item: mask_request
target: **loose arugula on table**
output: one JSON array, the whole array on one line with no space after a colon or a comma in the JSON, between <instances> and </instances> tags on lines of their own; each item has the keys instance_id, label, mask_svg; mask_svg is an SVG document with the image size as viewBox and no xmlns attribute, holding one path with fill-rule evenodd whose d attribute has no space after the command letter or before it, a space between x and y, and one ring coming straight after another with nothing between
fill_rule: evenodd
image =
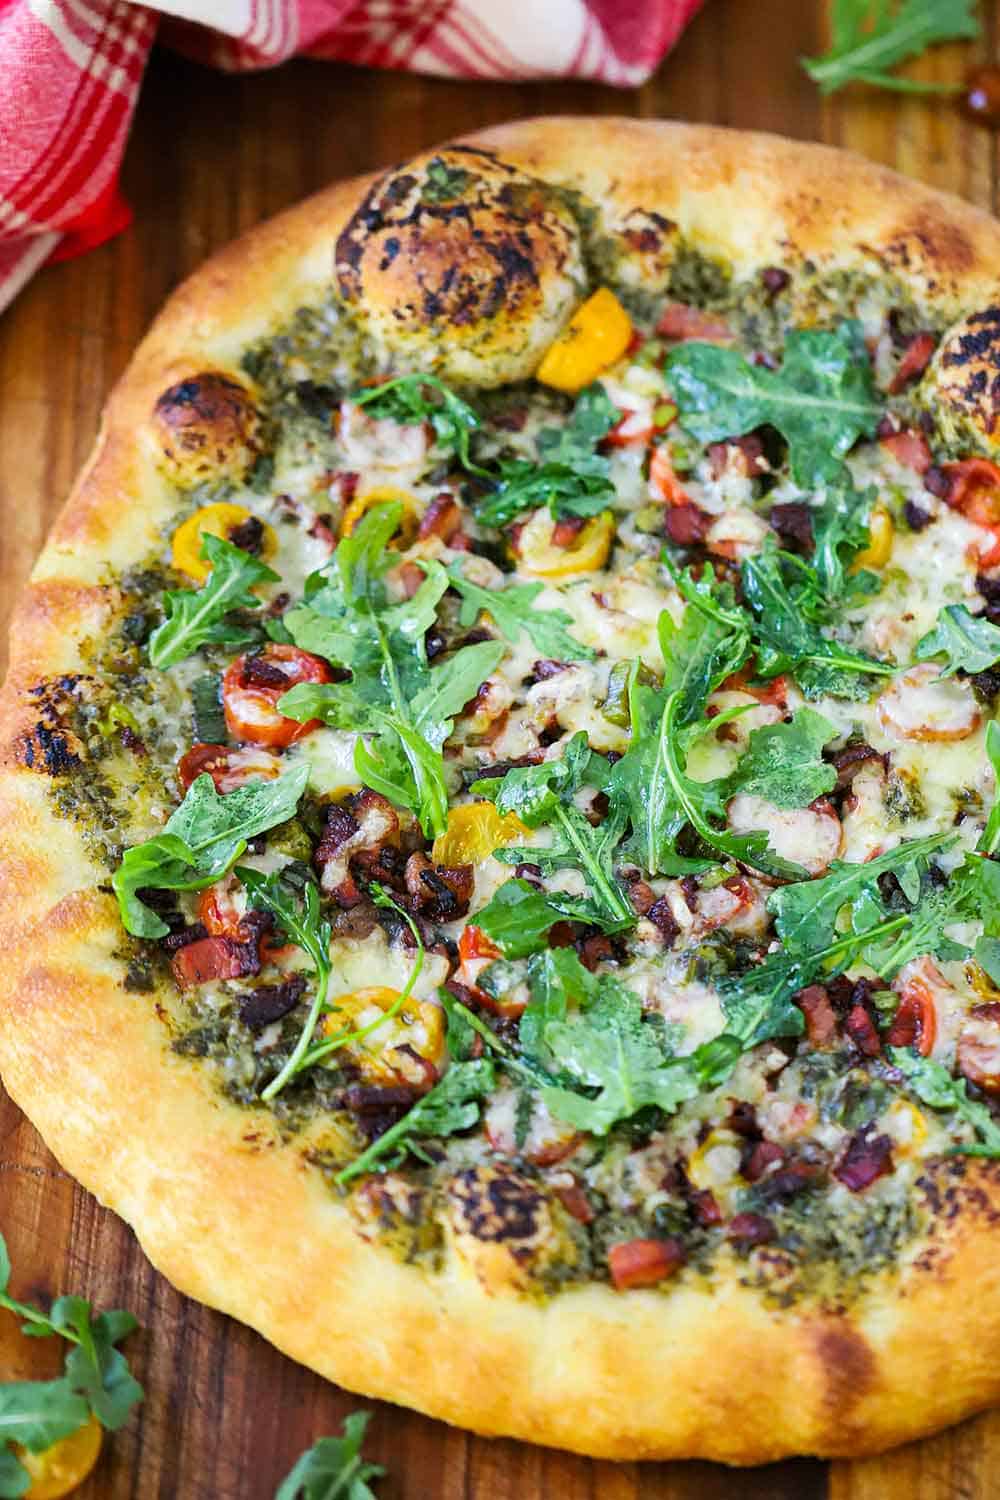
<instances>
[{"instance_id":1,"label":"loose arugula on table","mask_svg":"<svg viewBox=\"0 0 1000 1500\"><path fill-rule=\"evenodd\" d=\"M788 442L791 477L807 491L844 480L844 457L860 436L872 437L882 412L860 324L845 320L834 330L791 330L786 339L782 364L777 371L751 364L737 350L699 341L684 342L668 354L664 368L682 426L702 443L713 442L748 432L766 423L776 428Z\"/></svg>"},{"instance_id":2,"label":"loose arugula on table","mask_svg":"<svg viewBox=\"0 0 1000 1500\"><path fill-rule=\"evenodd\" d=\"M950 677L960 670L970 674L980 673L995 665L1000 658L1000 628L982 616L971 614L965 605L947 605L940 611L935 627L921 638L916 647L915 656L918 662L944 658L941 664L941 677Z\"/></svg>"},{"instance_id":3,"label":"loose arugula on table","mask_svg":"<svg viewBox=\"0 0 1000 1500\"><path fill-rule=\"evenodd\" d=\"M962 85L901 78L888 71L939 43L977 38L981 29L974 13L973 0L833 0L831 15L831 46L823 56L802 59L803 67L824 93L830 93L854 81L897 91L911 93L954 92Z\"/></svg>"},{"instance_id":4,"label":"loose arugula on table","mask_svg":"<svg viewBox=\"0 0 1000 1500\"><path fill-rule=\"evenodd\" d=\"M223 645L236 649L251 644L258 634L226 618L235 609L260 609L261 601L251 592L259 583L279 581L279 575L250 554L225 540L206 533L202 536L201 556L213 565L201 589L168 591L163 594L164 619L149 636L148 649L150 664L160 670L175 666L205 645Z\"/></svg>"},{"instance_id":5,"label":"loose arugula on table","mask_svg":"<svg viewBox=\"0 0 1000 1500\"><path fill-rule=\"evenodd\" d=\"M570 870L582 874L590 890L587 896L574 896L550 892L542 899L560 916L595 924L605 931L617 931L635 924L635 913L613 870L613 859L625 825L625 808L613 808L595 828L576 802L576 796L584 787L602 789L607 780L607 763L590 750L586 734L581 730L568 741L561 758L510 770L502 779L484 779L473 784L472 791L492 801L501 815L513 813L530 829L546 826L551 830L551 843L542 847L511 846L496 851L496 858L511 865L531 861L546 875ZM485 908L487 925L495 919L489 907ZM483 926L483 912L476 919Z\"/></svg>"},{"instance_id":6,"label":"loose arugula on table","mask_svg":"<svg viewBox=\"0 0 1000 1500\"><path fill-rule=\"evenodd\" d=\"M336 728L360 731L354 754L354 765L364 784L417 815L427 836L442 834L447 824L448 794L442 751L457 715L501 661L505 649L500 642L484 642L459 648L433 667L428 664L423 636L436 619L437 604L450 582L443 569L431 573L409 601L389 603L383 577L393 559L387 547L402 518L402 505L393 502L371 507L353 533L340 541L329 565L308 582L305 603L285 615L284 623L296 645L351 671L351 681L333 684L299 684L280 698L280 713L303 722L317 718Z\"/></svg>"},{"instance_id":7,"label":"loose arugula on table","mask_svg":"<svg viewBox=\"0 0 1000 1500\"><path fill-rule=\"evenodd\" d=\"M344 1419L341 1437L322 1437L301 1456L276 1491L275 1500L377 1500L368 1482L386 1474L384 1467L365 1461L360 1452L370 1417L368 1412L354 1412Z\"/></svg>"},{"instance_id":8,"label":"loose arugula on table","mask_svg":"<svg viewBox=\"0 0 1000 1500\"><path fill-rule=\"evenodd\" d=\"M502 589L492 589L477 584L465 576L463 566L452 564L445 570L437 562L422 562L421 566L429 577L438 577L438 569L447 574L448 585L463 597L458 620L463 629L473 626L482 613L487 613L508 642L516 643L521 633L525 633L543 657L560 661L588 661L595 659L596 651L578 641L566 628L574 622L565 610L536 608L534 602L545 587L541 582L509 585Z\"/></svg>"},{"instance_id":9,"label":"loose arugula on table","mask_svg":"<svg viewBox=\"0 0 1000 1500\"><path fill-rule=\"evenodd\" d=\"M308 780L308 766L302 763L271 781L256 780L223 796L216 791L211 775L205 773L197 777L159 834L128 849L111 880L125 929L137 937L156 938L168 935L168 926L140 897L144 889L190 891L203 889L221 879L245 850L251 839L292 818Z\"/></svg>"},{"instance_id":10,"label":"loose arugula on table","mask_svg":"<svg viewBox=\"0 0 1000 1500\"><path fill-rule=\"evenodd\" d=\"M0 1385L0 1497L19 1497L30 1487L30 1476L9 1446L16 1442L35 1454L81 1429L93 1415L106 1429L117 1432L144 1394L116 1345L138 1325L131 1314L117 1309L95 1315L86 1299L71 1295L58 1297L47 1315L34 1305L15 1300L8 1292L11 1267L5 1239L0 1233L0 1306L22 1318L22 1332L33 1337L59 1336L72 1345L66 1357L63 1376L53 1380L12 1382Z\"/></svg>"}]
</instances>

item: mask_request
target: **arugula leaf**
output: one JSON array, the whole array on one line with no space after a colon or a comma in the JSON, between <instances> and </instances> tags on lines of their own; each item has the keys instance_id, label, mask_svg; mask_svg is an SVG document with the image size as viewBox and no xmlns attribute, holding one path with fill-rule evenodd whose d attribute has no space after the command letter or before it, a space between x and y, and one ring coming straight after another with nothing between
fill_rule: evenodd
<instances>
[{"instance_id":1,"label":"arugula leaf","mask_svg":"<svg viewBox=\"0 0 1000 1500\"><path fill-rule=\"evenodd\" d=\"M833 724L814 709L803 707L796 712L791 721L762 726L750 731L748 748L725 783L725 799L740 792L762 797L778 807L788 809L804 807L833 789L837 779L834 767L821 759L822 749L838 732Z\"/></svg>"},{"instance_id":2,"label":"arugula leaf","mask_svg":"<svg viewBox=\"0 0 1000 1500\"><path fill-rule=\"evenodd\" d=\"M632 926L637 921L631 904L613 873L612 857L624 830L625 810L613 806L602 824L594 828L574 802L574 794L589 780L595 759L582 730L568 741L561 759L546 761L537 766L511 769L502 779L481 780L473 784L472 791L494 802L500 814L514 813L530 828L552 824L553 842L548 848L509 847L495 852L499 861L517 864L528 858L548 873L565 869L579 870L586 878L591 894L585 898L572 898L549 893L549 904L573 905L576 920L592 922L611 932ZM606 778L606 767L596 773Z\"/></svg>"},{"instance_id":3,"label":"arugula leaf","mask_svg":"<svg viewBox=\"0 0 1000 1500\"><path fill-rule=\"evenodd\" d=\"M545 1054L544 1041L545 1029L550 1022L565 1020L571 1000L578 1005L590 1004L596 997L598 980L582 963L573 948L551 948L532 956L528 966L528 982L532 997L519 1020L519 1040L526 1053L539 1057Z\"/></svg>"},{"instance_id":4,"label":"arugula leaf","mask_svg":"<svg viewBox=\"0 0 1000 1500\"><path fill-rule=\"evenodd\" d=\"M684 428L704 443L744 434L765 423L776 427L788 441L791 476L805 490L842 478L844 457L860 436L872 436L882 411L859 324L844 320L836 330L792 330L787 337L783 362L778 371L752 365L736 350L698 341L685 342L669 352L664 369Z\"/></svg>"},{"instance_id":5,"label":"arugula leaf","mask_svg":"<svg viewBox=\"0 0 1000 1500\"><path fill-rule=\"evenodd\" d=\"M994 665L1000 657L1000 629L982 616L972 615L965 605L947 605L940 611L935 627L921 638L916 647L915 658L919 661L926 661L936 657L944 657L941 673L942 678L953 676L959 669L971 674L981 672Z\"/></svg>"},{"instance_id":6,"label":"arugula leaf","mask_svg":"<svg viewBox=\"0 0 1000 1500\"><path fill-rule=\"evenodd\" d=\"M994 719L987 724L985 739L985 748L994 773L995 783L994 800L985 827L977 845L978 850L989 855L995 854L1000 846L1000 725Z\"/></svg>"},{"instance_id":7,"label":"arugula leaf","mask_svg":"<svg viewBox=\"0 0 1000 1500\"><path fill-rule=\"evenodd\" d=\"M869 518L877 494L873 486L859 491L851 482L849 473L845 470L843 478L827 485L822 503L811 508L814 548L810 563L816 576L818 591L826 604L835 605L858 592L867 591L863 581L872 576L861 572L849 577L846 568L855 555L870 543Z\"/></svg>"},{"instance_id":8,"label":"arugula leaf","mask_svg":"<svg viewBox=\"0 0 1000 1500\"><path fill-rule=\"evenodd\" d=\"M150 636L148 645L149 661L154 668L164 670L179 663L206 644L222 644L233 647L248 645L257 637L240 626L226 623L225 616L235 609L260 609L261 601L251 591L258 583L279 581L279 575L250 554L226 541L206 533L202 537L201 556L212 564L212 570L201 589L166 591L163 596L165 618Z\"/></svg>"},{"instance_id":9,"label":"arugula leaf","mask_svg":"<svg viewBox=\"0 0 1000 1500\"><path fill-rule=\"evenodd\" d=\"M698 1083L683 1059L667 1054L652 1025L643 1020L642 1004L638 996L608 975L598 978L594 1002L571 1019L549 1021L544 1028L545 1048L555 1063L586 1089L598 1091L590 1097L565 1087L551 1086L542 1089L543 1100L554 1115L581 1129L603 1136L618 1120L627 1119L646 1106L655 1105L669 1113L698 1091Z\"/></svg>"},{"instance_id":10,"label":"arugula leaf","mask_svg":"<svg viewBox=\"0 0 1000 1500\"><path fill-rule=\"evenodd\" d=\"M870 685L865 679L873 675L891 675L895 668L858 652L854 652L827 638L810 616L809 584L795 592L786 579L786 571L802 569L801 561L769 545L757 555L744 560L741 572L745 598L755 617L753 627L757 648L757 670L765 678L791 670L807 699L828 695L853 699L869 697Z\"/></svg>"},{"instance_id":11,"label":"arugula leaf","mask_svg":"<svg viewBox=\"0 0 1000 1500\"><path fill-rule=\"evenodd\" d=\"M539 949L552 926L561 921L570 920L592 923L596 920L596 912L586 899L555 892L545 895L523 879L515 878L504 882L487 905L475 914L475 925L481 928L508 958L526 957Z\"/></svg>"},{"instance_id":12,"label":"arugula leaf","mask_svg":"<svg viewBox=\"0 0 1000 1500\"><path fill-rule=\"evenodd\" d=\"M169 931L165 923L138 897L141 889L198 890L221 878L245 850L250 839L288 820L295 812L307 782L310 767L303 763L274 780L254 780L226 795L219 795L209 773L196 778L158 836L127 849L111 880L126 931L143 938L163 937Z\"/></svg>"},{"instance_id":13,"label":"arugula leaf","mask_svg":"<svg viewBox=\"0 0 1000 1500\"><path fill-rule=\"evenodd\" d=\"M434 431L438 446L448 453L455 454L465 469L475 473L486 474L470 458L470 439L482 427L478 414L439 378L430 374L410 374L394 378L372 387L354 391L349 400L376 418L390 418L404 425L421 425L428 421Z\"/></svg>"},{"instance_id":14,"label":"arugula leaf","mask_svg":"<svg viewBox=\"0 0 1000 1500\"><path fill-rule=\"evenodd\" d=\"M775 920L775 928L788 954L798 959L823 950L834 941L837 931L837 919L842 909L866 891L877 893L878 877L887 871L894 874L908 897L914 901L919 893L920 876L926 871L929 855L953 844L956 837L953 833L943 832L907 842L864 863L834 861L825 876L780 887L768 897L767 906Z\"/></svg>"},{"instance_id":15,"label":"arugula leaf","mask_svg":"<svg viewBox=\"0 0 1000 1500\"><path fill-rule=\"evenodd\" d=\"M589 517L604 511L614 493L608 460L596 452L596 445L616 423L619 413L602 386L597 382L581 392L567 421L561 427L542 428L536 439L539 463L519 459L500 462L495 491L477 504L477 517L484 526L503 527L523 511L547 503L557 520L570 516Z\"/></svg>"},{"instance_id":16,"label":"arugula leaf","mask_svg":"<svg viewBox=\"0 0 1000 1500\"><path fill-rule=\"evenodd\" d=\"M76 1295L57 1299L48 1315L32 1304L20 1302L9 1295L10 1261L4 1236L0 1233L0 1305L23 1320L22 1331L36 1337L60 1336L73 1346L67 1354L62 1378L45 1381L8 1383L0 1387L0 1496L19 1496L28 1488L28 1474L5 1445L14 1441L37 1453L79 1430L92 1414L109 1430L119 1430L143 1394L142 1388L133 1378L124 1357L114 1346L137 1326L131 1314L116 1310L94 1315L89 1303Z\"/></svg>"},{"instance_id":17,"label":"arugula leaf","mask_svg":"<svg viewBox=\"0 0 1000 1500\"><path fill-rule=\"evenodd\" d=\"M291 889L278 872L265 875L248 867L238 866L235 873L248 892L253 906L272 913L285 936L305 953L312 962L316 987L305 1024L292 1052L279 1072L261 1092L262 1101L272 1100L304 1065L304 1060L326 1001L331 971L329 950L332 933L329 922L321 918L317 885L310 879L302 886L301 895Z\"/></svg>"},{"instance_id":18,"label":"arugula leaf","mask_svg":"<svg viewBox=\"0 0 1000 1500\"><path fill-rule=\"evenodd\" d=\"M368 1481L382 1476L387 1471L381 1466L365 1462L361 1456L361 1447L370 1417L368 1412L355 1412L345 1417L341 1437L321 1437L297 1462L276 1491L275 1500L376 1500Z\"/></svg>"},{"instance_id":19,"label":"arugula leaf","mask_svg":"<svg viewBox=\"0 0 1000 1500\"><path fill-rule=\"evenodd\" d=\"M349 683L295 686L278 701L280 713L303 722L315 717L330 725L371 735L369 744L360 738L354 752L355 767L365 784L417 815L427 836L443 833L447 820L448 792L441 748L453 729L453 720L503 658L504 644L490 641L463 647L432 668L427 663L423 636L450 581L442 568L432 569L412 600L390 604L382 580L389 561L386 548L402 514L398 501L372 507L352 534L340 541L330 565L314 578L307 603L285 615L285 624L296 644L352 671Z\"/></svg>"},{"instance_id":20,"label":"arugula leaf","mask_svg":"<svg viewBox=\"0 0 1000 1500\"><path fill-rule=\"evenodd\" d=\"M484 1058L479 1060L453 1063L440 1082L425 1095L395 1124L391 1126L352 1162L337 1174L335 1181L341 1185L367 1172L385 1156L400 1153L418 1138L424 1136L445 1136L471 1127L479 1118L479 1100L491 1092L494 1086L494 1069L491 1060Z\"/></svg>"},{"instance_id":21,"label":"arugula leaf","mask_svg":"<svg viewBox=\"0 0 1000 1500\"><path fill-rule=\"evenodd\" d=\"M922 1102L935 1109L954 1112L974 1129L980 1139L976 1143L952 1148L952 1153L1000 1158L1000 1127L993 1119L986 1105L969 1097L965 1079L955 1078L940 1064L910 1049L888 1048L888 1055L891 1063L904 1074L912 1090Z\"/></svg>"},{"instance_id":22,"label":"arugula leaf","mask_svg":"<svg viewBox=\"0 0 1000 1500\"><path fill-rule=\"evenodd\" d=\"M832 15L832 46L823 56L802 59L802 66L826 95L854 81L903 92L952 92L961 85L941 84L898 77L887 71L938 43L978 37L980 29L972 8L973 0L904 0L893 5L884 0L834 0Z\"/></svg>"},{"instance_id":23,"label":"arugula leaf","mask_svg":"<svg viewBox=\"0 0 1000 1500\"><path fill-rule=\"evenodd\" d=\"M533 602L545 587L541 582L507 586L502 591L483 587L464 577L458 564L452 564L447 570L448 583L463 597L458 622L465 628L474 625L482 611L488 613L506 639L514 644L523 630L543 657L560 661L593 660L597 652L573 638L566 627L573 623L572 616L562 609L536 609ZM430 576L433 570L441 568L439 563L422 561L421 565Z\"/></svg>"}]
</instances>

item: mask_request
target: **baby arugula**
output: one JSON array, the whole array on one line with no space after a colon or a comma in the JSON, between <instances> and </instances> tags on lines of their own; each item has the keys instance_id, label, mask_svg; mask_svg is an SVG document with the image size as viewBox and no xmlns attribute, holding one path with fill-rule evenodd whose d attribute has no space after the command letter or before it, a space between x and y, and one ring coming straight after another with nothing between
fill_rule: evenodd
<instances>
[{"instance_id":1,"label":"baby arugula","mask_svg":"<svg viewBox=\"0 0 1000 1500\"><path fill-rule=\"evenodd\" d=\"M704 444L749 432L766 423L776 428L788 442L791 474L798 486L809 491L844 480L844 457L859 437L873 435L882 410L859 323L843 320L835 330L791 330L786 340L783 361L778 371L750 364L737 350L698 341L687 341L669 352L664 369L683 427Z\"/></svg>"},{"instance_id":2,"label":"baby arugula","mask_svg":"<svg viewBox=\"0 0 1000 1500\"><path fill-rule=\"evenodd\" d=\"M560 661L594 660L596 652L576 640L566 627L572 624L572 618L565 610L536 608L534 602L545 587L542 583L510 585L501 590L482 587L466 577L457 562L447 569L448 586L454 588L463 598L458 621L464 629L474 625L482 612L488 613L506 639L515 644L523 630L543 657ZM422 562L421 566L429 577L437 577L443 566L436 562Z\"/></svg>"},{"instance_id":3,"label":"baby arugula","mask_svg":"<svg viewBox=\"0 0 1000 1500\"><path fill-rule=\"evenodd\" d=\"M495 852L500 861L515 865L527 860L539 866L544 874L570 870L582 874L590 891L586 897L574 897L550 894L545 900L563 916L599 925L604 931L617 931L635 924L635 912L612 870L612 859L625 827L625 808L614 809L595 827L576 803L576 794L586 787L602 788L607 782L607 763L590 750L586 734L582 730L570 738L560 759L510 770L503 778L476 781L471 790L493 802L502 816L513 812L528 828L551 827L551 843L543 847L508 847ZM483 926L483 912L476 919Z\"/></svg>"},{"instance_id":4,"label":"baby arugula","mask_svg":"<svg viewBox=\"0 0 1000 1500\"><path fill-rule=\"evenodd\" d=\"M1000 1129L986 1105L969 1097L966 1080L953 1077L942 1065L907 1048L888 1048L888 1055L892 1064L904 1074L911 1089L922 1102L935 1109L954 1113L972 1127L978 1139L972 1143L954 1146L949 1153L1000 1158Z\"/></svg>"},{"instance_id":5,"label":"baby arugula","mask_svg":"<svg viewBox=\"0 0 1000 1500\"><path fill-rule=\"evenodd\" d=\"M345 1417L341 1437L322 1437L302 1455L276 1491L274 1500L377 1500L368 1482L380 1478L387 1471L381 1466L366 1462L361 1456L361 1448L370 1416L368 1412L355 1412Z\"/></svg>"},{"instance_id":6,"label":"baby arugula","mask_svg":"<svg viewBox=\"0 0 1000 1500\"><path fill-rule=\"evenodd\" d=\"M350 682L320 685L300 683L279 700L280 713L303 722L317 717L335 728L360 731L354 754L355 768L365 784L417 815L428 837L445 831L449 801L441 746L451 733L454 719L504 657L503 643L485 642L460 648L433 668L428 665L423 639L450 580L442 568L430 573L411 600L390 604L383 579L393 557L387 545L403 517L399 501L372 506L353 533L340 541L330 564L307 584L306 603L285 615L284 623L296 645L351 671Z\"/></svg>"},{"instance_id":7,"label":"baby arugula","mask_svg":"<svg viewBox=\"0 0 1000 1500\"><path fill-rule=\"evenodd\" d=\"M488 1058L481 1059L452 1063L439 1083L415 1103L409 1111L336 1175L335 1182L342 1185L368 1172L378 1163L390 1164L401 1160L407 1151L420 1156L419 1138L429 1136L442 1137L469 1128L479 1120L479 1102L493 1090L495 1080L493 1064Z\"/></svg>"},{"instance_id":8,"label":"baby arugula","mask_svg":"<svg viewBox=\"0 0 1000 1500\"><path fill-rule=\"evenodd\" d=\"M280 581L277 574L250 554L224 540L206 533L202 537L201 557L213 564L208 578L199 590L166 591L163 597L165 618L150 636L148 646L150 665L161 670L175 666L205 645L213 644L236 648L251 644L257 637L256 633L225 619L234 609L259 609L261 602L251 591L259 583Z\"/></svg>"},{"instance_id":9,"label":"baby arugula","mask_svg":"<svg viewBox=\"0 0 1000 1500\"><path fill-rule=\"evenodd\" d=\"M222 797L207 772L197 777L161 832L152 838L127 850L111 881L126 931L143 938L164 937L170 929L140 897L142 889L193 891L207 887L226 874L254 837L286 821L294 815L308 778L308 766L302 764L271 781L256 780Z\"/></svg>"},{"instance_id":10,"label":"baby arugula","mask_svg":"<svg viewBox=\"0 0 1000 1500\"><path fill-rule=\"evenodd\" d=\"M471 436L480 430L481 421L474 409L447 386L440 378L430 374L411 374L394 378L377 385L354 392L350 398L353 404L365 410L374 418L390 418L403 425L420 425L426 422L432 427L437 444L444 452L455 456L466 470L488 476L488 472L475 464L470 455Z\"/></svg>"},{"instance_id":11,"label":"baby arugula","mask_svg":"<svg viewBox=\"0 0 1000 1500\"><path fill-rule=\"evenodd\" d=\"M115 1346L138 1325L129 1313L117 1309L94 1315L88 1301L73 1295L58 1298L47 1315L34 1306L14 1299L8 1292L11 1269L6 1243L0 1233L0 1306L22 1318L22 1332L33 1337L59 1336L71 1344L61 1377L49 1381L13 1382L0 1386L0 1497L21 1497L30 1486L30 1476L9 1445L15 1443L36 1454L81 1429L93 1415L107 1430L116 1431L123 1426L136 1403L143 1399L143 1391L131 1374L124 1356Z\"/></svg>"},{"instance_id":12,"label":"baby arugula","mask_svg":"<svg viewBox=\"0 0 1000 1500\"><path fill-rule=\"evenodd\" d=\"M975 38L980 31L971 0L843 0L834 0L831 17L832 44L826 55L801 61L804 69L826 94L855 81L904 93L953 92L960 84L944 84L900 77L887 71L938 43Z\"/></svg>"},{"instance_id":13,"label":"baby arugula","mask_svg":"<svg viewBox=\"0 0 1000 1500\"><path fill-rule=\"evenodd\" d=\"M982 672L993 666L1000 658L1000 628L980 615L972 615L965 605L947 605L940 611L935 627L921 638L915 650L916 661L925 661L942 658L941 677L950 677L960 670L970 674Z\"/></svg>"}]
</instances>

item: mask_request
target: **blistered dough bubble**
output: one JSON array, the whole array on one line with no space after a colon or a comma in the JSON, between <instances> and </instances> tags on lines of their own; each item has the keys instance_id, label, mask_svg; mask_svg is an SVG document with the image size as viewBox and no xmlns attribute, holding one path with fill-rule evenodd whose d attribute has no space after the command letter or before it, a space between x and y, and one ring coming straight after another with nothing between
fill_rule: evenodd
<instances>
[{"instance_id":1,"label":"blistered dough bubble","mask_svg":"<svg viewBox=\"0 0 1000 1500\"><path fill-rule=\"evenodd\" d=\"M241 480L257 458L260 421L255 400L244 384L219 371L207 371L181 380L163 392L154 406L152 424L159 451L159 465L174 483L186 488L207 483Z\"/></svg>"},{"instance_id":2,"label":"blistered dough bubble","mask_svg":"<svg viewBox=\"0 0 1000 1500\"><path fill-rule=\"evenodd\" d=\"M939 433L945 441L966 446L995 458L1000 451L1000 302L969 315L952 327L943 339L921 385L920 398L934 417Z\"/></svg>"},{"instance_id":3,"label":"blistered dough bubble","mask_svg":"<svg viewBox=\"0 0 1000 1500\"><path fill-rule=\"evenodd\" d=\"M337 286L383 354L395 364L434 371L446 379L491 386L529 377L586 292L579 226L555 190L482 151L453 146L389 172L374 185L338 239L335 260Z\"/></svg>"}]
</instances>

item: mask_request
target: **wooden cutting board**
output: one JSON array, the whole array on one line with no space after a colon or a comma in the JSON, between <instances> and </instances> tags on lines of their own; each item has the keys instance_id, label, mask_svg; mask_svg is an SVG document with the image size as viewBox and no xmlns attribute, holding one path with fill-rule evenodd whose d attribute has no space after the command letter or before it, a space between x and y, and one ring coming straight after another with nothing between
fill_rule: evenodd
<instances>
[{"instance_id":1,"label":"wooden cutting board","mask_svg":"<svg viewBox=\"0 0 1000 1500\"><path fill-rule=\"evenodd\" d=\"M501 120L550 112L661 115L764 129L849 146L986 207L997 207L996 138L963 124L949 104L870 94L823 103L796 63L823 45L822 0L706 0L705 9L654 81L629 93L581 83L486 84L423 79L303 62L261 75L230 79L163 54L155 57L142 92L123 177L136 219L128 233L88 257L43 271L0 319L0 608L2 624L59 504L92 443L102 400L170 289L219 244L325 183L399 158L451 135ZM125 1431L114 1438L78 1500L268 1500L299 1452L361 1404L374 1411L368 1449L390 1472L378 1492L388 1500L850 1500L985 1500L1000 1493L1000 1414L979 1418L950 1433L877 1460L829 1465L806 1459L742 1473L704 1464L612 1467L512 1443L481 1440L395 1408L357 1401L289 1362L247 1329L182 1298L150 1268L130 1231L67 1178L11 1101L0 1097L0 1224L11 1245L15 1293L44 1300L67 1289L135 1312L143 1326L127 1349L148 1397ZM0 1312L0 1379L51 1374L54 1349L19 1338L14 1319ZM925 65L930 75L953 79L977 49L941 49ZM1000 0L988 0L982 56L989 56Z\"/></svg>"}]
</instances>

